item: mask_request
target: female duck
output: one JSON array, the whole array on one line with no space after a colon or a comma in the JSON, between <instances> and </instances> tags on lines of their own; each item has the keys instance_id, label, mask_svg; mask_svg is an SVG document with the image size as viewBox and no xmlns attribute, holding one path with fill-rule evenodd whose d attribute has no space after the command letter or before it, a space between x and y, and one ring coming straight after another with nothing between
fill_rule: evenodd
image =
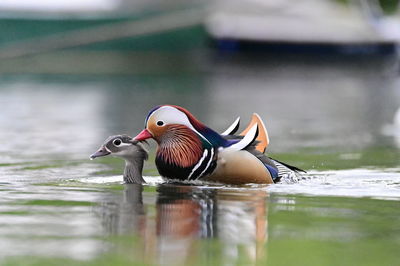
<instances>
[{"instance_id":1,"label":"female duck","mask_svg":"<svg viewBox=\"0 0 400 266\"><path fill-rule=\"evenodd\" d=\"M110 155L123 158L125 160L124 181L126 183L133 183L137 184L146 183L142 176L142 172L144 160L147 160L148 156L148 151L144 148L143 143L134 140L130 137L126 135L116 135L108 137L100 148L94 153L90 157L90 159L96 159L94 158Z\"/></svg>"}]
</instances>

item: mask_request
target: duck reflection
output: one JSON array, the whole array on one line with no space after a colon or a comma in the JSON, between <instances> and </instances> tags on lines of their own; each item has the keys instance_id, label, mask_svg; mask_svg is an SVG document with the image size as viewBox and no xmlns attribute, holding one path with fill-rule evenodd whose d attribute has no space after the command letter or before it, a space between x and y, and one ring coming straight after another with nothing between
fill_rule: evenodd
<instances>
[{"instance_id":1,"label":"duck reflection","mask_svg":"<svg viewBox=\"0 0 400 266\"><path fill-rule=\"evenodd\" d=\"M142 198L143 186L140 184L125 184L123 196L124 197L116 199L112 198L103 201L98 211L102 218L102 224L109 235L121 235L135 233L141 230L141 224L145 217L145 212Z\"/></svg>"},{"instance_id":2,"label":"duck reflection","mask_svg":"<svg viewBox=\"0 0 400 266\"><path fill-rule=\"evenodd\" d=\"M135 259L162 265L181 265L196 261L222 261L228 265L242 260L255 262L264 256L265 244L267 240L267 192L263 190L216 189L204 188L186 185L162 184L157 187L156 201L146 200L143 205L143 185L130 184L125 186L123 196L118 202L103 204L102 213L103 223L108 232L113 235L133 236L138 238L135 242ZM209 246L218 246L218 252ZM151 199L150 195L145 192L145 197Z\"/></svg>"}]
</instances>

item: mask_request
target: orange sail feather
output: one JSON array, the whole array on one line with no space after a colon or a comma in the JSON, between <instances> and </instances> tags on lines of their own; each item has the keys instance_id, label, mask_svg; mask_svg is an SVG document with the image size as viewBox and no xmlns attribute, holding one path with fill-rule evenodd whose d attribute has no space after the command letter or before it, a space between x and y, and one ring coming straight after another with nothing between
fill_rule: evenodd
<instances>
[{"instance_id":1,"label":"orange sail feather","mask_svg":"<svg viewBox=\"0 0 400 266\"><path fill-rule=\"evenodd\" d=\"M246 129L238 135L243 136L252 128L254 124L258 124L259 133L257 139L256 139L258 142L256 146L256 149L261 152L264 153L269 144L269 140L268 133L264 124L262 120L258 114L257 113L253 113L252 118L249 124Z\"/></svg>"}]
</instances>

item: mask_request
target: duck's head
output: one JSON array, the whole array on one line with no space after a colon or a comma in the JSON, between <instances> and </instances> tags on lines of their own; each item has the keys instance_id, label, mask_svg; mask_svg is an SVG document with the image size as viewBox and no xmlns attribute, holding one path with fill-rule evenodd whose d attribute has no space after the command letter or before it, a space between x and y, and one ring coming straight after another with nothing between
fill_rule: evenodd
<instances>
[{"instance_id":1,"label":"duck's head","mask_svg":"<svg viewBox=\"0 0 400 266\"><path fill-rule=\"evenodd\" d=\"M200 135L208 128L198 120L188 111L186 109L179 106L171 105L162 105L154 108L150 111L146 118L145 123L145 129L137 135L133 140L142 141L149 138L154 138L158 143L162 137L173 128L180 126L188 128L193 131Z\"/></svg>"},{"instance_id":2,"label":"duck's head","mask_svg":"<svg viewBox=\"0 0 400 266\"><path fill-rule=\"evenodd\" d=\"M90 157L90 159L96 159L94 158L110 155L122 158L124 159L126 163L124 173L124 181L127 183L135 183L139 184L145 182L142 176L142 172L144 160L148 159L148 153L142 143L138 141L133 139L129 136L125 135L115 135L107 138L101 147L94 153Z\"/></svg>"},{"instance_id":3,"label":"duck's head","mask_svg":"<svg viewBox=\"0 0 400 266\"><path fill-rule=\"evenodd\" d=\"M94 158L110 155L126 159L141 158L142 160L147 159L147 151L144 147L142 143L134 139L127 135L115 135L107 138L98 150L90 156L90 159L96 159Z\"/></svg>"}]
</instances>

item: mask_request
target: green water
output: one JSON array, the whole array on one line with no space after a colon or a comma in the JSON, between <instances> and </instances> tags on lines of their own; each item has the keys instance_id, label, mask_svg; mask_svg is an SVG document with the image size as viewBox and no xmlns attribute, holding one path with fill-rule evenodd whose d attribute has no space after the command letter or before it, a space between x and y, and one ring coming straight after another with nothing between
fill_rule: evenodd
<instances>
[{"instance_id":1,"label":"green water","mask_svg":"<svg viewBox=\"0 0 400 266\"><path fill-rule=\"evenodd\" d=\"M381 59L282 57L245 58L226 55L196 54L175 69L159 68L156 60L145 63L156 65L145 73L121 73L117 75L2 75L0 82L0 127L0 265L312 265L399 265L400 224L400 140L396 114L400 104L400 80L392 60ZM142 129L145 116L152 107L163 103L178 104L186 107L208 125L221 133L239 115L245 125L253 111L259 113L265 121L272 142L267 152L273 157L308 170L306 179L294 184L279 184L270 186L250 185L240 187L211 184L174 185L163 183L154 166L155 143L151 143L151 155L143 170L147 184L143 186L122 184L123 162L115 158L88 159L89 155L97 149L107 136L119 133L136 134ZM182 60L179 54L170 60ZM190 63L192 67L189 71L185 66Z\"/></svg>"},{"instance_id":2,"label":"green water","mask_svg":"<svg viewBox=\"0 0 400 266\"><path fill-rule=\"evenodd\" d=\"M270 194L262 189L242 189L182 187L161 185L157 186L145 186L141 195L139 188L134 186L88 186L74 183L43 186L38 186L33 189L46 194L32 193L29 197L49 198L45 200L23 200L29 196L13 191L18 200L10 200L8 211L2 211L2 240L15 248L7 251L15 254L4 259L2 265L101 265L184 264L205 265L235 264L246 265L254 263L276 265L397 265L400 237L398 225L400 221L398 201L375 200L366 198L289 196ZM71 196L71 200L56 200L56 195Z\"/></svg>"}]
</instances>

